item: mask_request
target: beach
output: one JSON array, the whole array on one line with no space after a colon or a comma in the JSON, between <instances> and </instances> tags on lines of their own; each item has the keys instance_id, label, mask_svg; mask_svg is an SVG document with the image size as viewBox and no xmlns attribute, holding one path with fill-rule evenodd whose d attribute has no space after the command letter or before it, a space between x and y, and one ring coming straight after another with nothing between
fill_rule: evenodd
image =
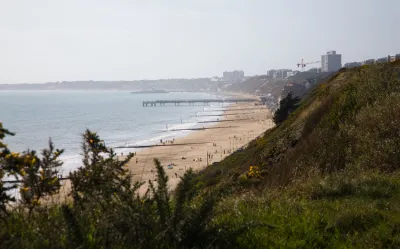
<instances>
[{"instance_id":1,"label":"beach","mask_svg":"<svg viewBox=\"0 0 400 249\"><path fill-rule=\"evenodd\" d=\"M127 164L128 169L132 172L134 181L146 182L139 191L141 194L145 193L148 187L148 180L154 181L156 178L156 172L154 163L154 159L157 158L165 170L169 178L169 187L172 191L179 182L180 177L184 175L185 171L191 168L195 171L200 170L215 162L220 161L227 156L245 145L268 129L273 126L272 118L270 111L263 105L254 105L254 103L238 103L228 107L220 118L220 122L216 122L211 125L205 126L206 129L195 131L183 137L166 141L159 141L159 145L165 144L166 145L142 149L136 153L135 157Z\"/></svg>"},{"instance_id":2,"label":"beach","mask_svg":"<svg viewBox=\"0 0 400 249\"><path fill-rule=\"evenodd\" d=\"M220 161L231 154L235 151L246 146L250 141L259 136L274 125L272 121L272 114L266 106L252 103L239 103L231 105L224 110L222 116L219 116L219 122L204 123L204 129L196 130L191 132L184 137L170 138L167 140L158 141L157 146L136 150L136 154L126 166L133 176L133 181L145 182L138 191L141 196L148 190L148 180L152 180L156 186L156 173L154 159L158 159L165 170L169 178L169 190L173 191L186 171L191 168L195 171L201 170L215 162ZM67 179L64 182L59 195L50 197L51 202L62 202L68 199L68 194L71 188L70 183ZM124 158L126 153L123 155L119 154L119 158ZM207 111L202 114L207 116Z\"/></svg>"}]
</instances>

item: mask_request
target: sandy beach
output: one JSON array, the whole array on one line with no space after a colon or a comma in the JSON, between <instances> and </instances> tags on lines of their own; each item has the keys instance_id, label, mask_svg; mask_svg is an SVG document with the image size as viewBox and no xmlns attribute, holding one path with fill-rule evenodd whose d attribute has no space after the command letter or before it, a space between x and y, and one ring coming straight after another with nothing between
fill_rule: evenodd
<instances>
[{"instance_id":1,"label":"sandy beach","mask_svg":"<svg viewBox=\"0 0 400 249\"><path fill-rule=\"evenodd\" d=\"M133 181L145 182L139 190L139 194L144 194L148 188L148 180L154 181L156 177L154 158L157 158L161 163L169 177L169 187L171 191L175 188L184 172L190 168L194 170L200 170L215 162L218 162L238 149L247 145L252 140L273 126L272 115L265 106L252 103L240 103L230 105L224 112L223 116L218 117L221 122L204 124L205 130L193 131L187 135L176 139L172 138L167 141L162 141L167 145L147 148L136 151L136 155L127 165L133 176ZM66 200L71 187L69 181L65 181L59 195L51 197L52 201L61 202ZM244 97L242 94L236 94Z\"/></svg>"},{"instance_id":2,"label":"sandy beach","mask_svg":"<svg viewBox=\"0 0 400 249\"><path fill-rule=\"evenodd\" d=\"M231 105L220 118L221 121L205 127L210 129L195 131L184 137L173 140L161 141L167 145L142 149L142 151L136 152L136 156L129 162L127 166L132 173L134 181L146 182L139 190L142 195L148 188L148 180L154 180L156 177L155 173L154 158L157 158L161 162L169 177L170 190L173 190L186 170L190 168L196 171L221 160L253 139L261 134L266 130L272 127L271 114L265 106L255 106L254 103L242 103Z\"/></svg>"}]
</instances>

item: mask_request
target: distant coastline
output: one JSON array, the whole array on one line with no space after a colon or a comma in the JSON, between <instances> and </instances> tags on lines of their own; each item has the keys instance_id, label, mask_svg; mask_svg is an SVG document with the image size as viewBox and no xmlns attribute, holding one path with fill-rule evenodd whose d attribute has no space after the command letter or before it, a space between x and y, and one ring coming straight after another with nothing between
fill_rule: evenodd
<instances>
[{"instance_id":1,"label":"distant coastline","mask_svg":"<svg viewBox=\"0 0 400 249\"><path fill-rule=\"evenodd\" d=\"M169 93L168 91L162 90L146 90L144 91L135 91L130 93L133 94L145 94L160 93Z\"/></svg>"}]
</instances>

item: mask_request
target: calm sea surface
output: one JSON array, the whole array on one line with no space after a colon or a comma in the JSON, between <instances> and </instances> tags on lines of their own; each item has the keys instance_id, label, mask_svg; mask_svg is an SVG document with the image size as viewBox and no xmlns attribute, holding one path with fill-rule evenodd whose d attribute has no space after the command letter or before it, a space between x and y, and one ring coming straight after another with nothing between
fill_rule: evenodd
<instances>
[{"instance_id":1,"label":"calm sea surface","mask_svg":"<svg viewBox=\"0 0 400 249\"><path fill-rule=\"evenodd\" d=\"M186 135L189 131L169 131L172 129L197 127L199 121L215 120L219 117L202 117L196 116L206 110L208 114L220 114L221 105L205 106L201 104L194 106L182 105L177 108L173 105L160 107L142 107L142 100L218 98L217 96L204 93L186 93L130 94L129 92L113 91L5 91L0 91L0 120L5 128L17 134L12 137L8 137L5 141L13 151L23 151L28 149L40 150L47 147L48 139L51 137L57 148L66 149L63 157L64 165L63 174L80 166L80 150L81 136L85 129L88 128L98 133L108 146L116 146L154 144L160 139L164 139ZM116 152L135 151L132 149L121 149Z\"/></svg>"}]
</instances>

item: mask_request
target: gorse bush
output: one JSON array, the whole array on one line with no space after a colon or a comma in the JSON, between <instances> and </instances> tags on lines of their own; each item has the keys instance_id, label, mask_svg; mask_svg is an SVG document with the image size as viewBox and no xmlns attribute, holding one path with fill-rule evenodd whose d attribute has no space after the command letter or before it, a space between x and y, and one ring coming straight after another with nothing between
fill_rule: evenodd
<instances>
[{"instance_id":1,"label":"gorse bush","mask_svg":"<svg viewBox=\"0 0 400 249\"><path fill-rule=\"evenodd\" d=\"M7 186L1 180L0 187L0 205L2 212L2 218L7 212L6 205L10 202L14 202L15 198L10 196L9 192L14 189L19 188L20 190L22 204L29 209L30 214L34 208L40 205L41 198L50 195L57 193L60 185L57 175L58 173L58 169L62 164L58 157L63 153L63 150L55 149L51 140L49 140L49 149L42 149L41 158L38 157L36 151L27 151L20 153L11 152L5 144L1 142L5 135L14 135L14 134L3 128L1 122L0 125L0 176L2 180L4 176L12 177L17 181L21 181L20 185L14 184Z\"/></svg>"},{"instance_id":2,"label":"gorse bush","mask_svg":"<svg viewBox=\"0 0 400 249\"><path fill-rule=\"evenodd\" d=\"M168 188L168 178L160 162L156 160L157 182L148 181L150 187L146 193L140 195L138 191L142 183L133 181L126 165L134 155L130 153L124 160L119 160L113 150L105 146L98 135L87 129L83 135L82 148L83 154L82 166L70 174L71 189L69 194L70 198L63 203L40 203L43 197L57 194L60 187L57 168L63 164L57 159L63 150L55 150L51 140L48 149L42 150L42 158L38 158L33 150L19 154L11 152L2 143L1 166L2 174L16 175L17 183L8 188L1 180L1 193L2 222L0 232L0 248L36 248L41 247L52 248L198 248L230 244L229 234L235 230L221 230L222 225L211 225L215 207L223 192L218 190L198 192L196 177L192 170L186 171L173 194ZM9 204L17 200L8 193L10 189L20 188L23 194L16 209ZM2 137L12 133L1 127Z\"/></svg>"}]
</instances>

